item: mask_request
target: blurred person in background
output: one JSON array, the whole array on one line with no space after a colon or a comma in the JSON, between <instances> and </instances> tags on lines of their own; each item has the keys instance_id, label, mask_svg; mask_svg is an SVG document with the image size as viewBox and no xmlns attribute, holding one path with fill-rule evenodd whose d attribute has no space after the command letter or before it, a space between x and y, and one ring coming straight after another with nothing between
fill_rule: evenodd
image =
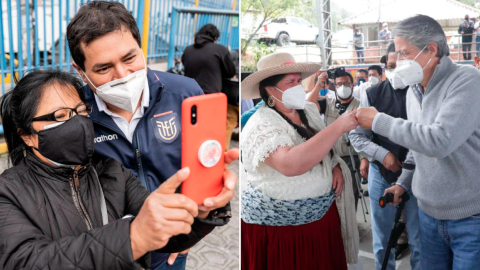
<instances>
[{"instance_id":1,"label":"blurred person in background","mask_svg":"<svg viewBox=\"0 0 480 270\"><path fill-rule=\"evenodd\" d=\"M350 73L346 72L343 67L340 67L335 70L335 78L336 96L335 98L327 97L319 99L318 97L319 87L315 87L314 90L309 93L307 100L313 103L318 104L319 108L319 112L323 117L324 122L326 126L333 124L340 116L346 112L355 111L360 105L360 101L354 97L352 88L353 84L353 79ZM349 168L352 180L352 187L355 199L355 211L357 208L359 196L359 192L354 171L354 165L357 171L359 170L360 162L360 158L353 148L351 148L353 155L355 164L352 164L348 145L345 136L341 136L337 141L334 146L335 153L342 158ZM325 85L327 81L327 73L322 73L318 79L317 85Z\"/></svg>"},{"instance_id":2,"label":"blurred person in background","mask_svg":"<svg viewBox=\"0 0 480 270\"><path fill-rule=\"evenodd\" d=\"M368 81L355 88L353 93L354 97L360 100L366 95L366 90L372 86L377 84L381 82L382 80L382 68L377 65L373 65L368 67Z\"/></svg>"},{"instance_id":3,"label":"blurred person in background","mask_svg":"<svg viewBox=\"0 0 480 270\"><path fill-rule=\"evenodd\" d=\"M474 24L474 32L476 37L475 39L476 47L475 51L475 55L478 56L480 55L480 17L479 17Z\"/></svg>"},{"instance_id":4,"label":"blurred person in background","mask_svg":"<svg viewBox=\"0 0 480 270\"><path fill-rule=\"evenodd\" d=\"M364 83L368 82L368 71L364 69L360 69L356 72L355 79L355 87L357 87Z\"/></svg>"},{"instance_id":5,"label":"blurred person in background","mask_svg":"<svg viewBox=\"0 0 480 270\"><path fill-rule=\"evenodd\" d=\"M364 51L365 47L364 42L364 35L365 34L361 33L360 29L355 29L355 32L353 36L353 41L355 48L355 52L356 50L358 64L363 64L364 62Z\"/></svg>"},{"instance_id":6,"label":"blurred person in background","mask_svg":"<svg viewBox=\"0 0 480 270\"><path fill-rule=\"evenodd\" d=\"M182 56L182 62L185 68L185 76L195 79L202 89L205 94L216 93L222 92L226 87L230 87L232 83L224 81L230 79L237 75L236 83L238 88L238 69L232 60L232 56L226 47L216 43L220 36L220 32L216 26L212 24L205 24L195 35L194 44L187 47ZM227 107L227 135L225 147L229 149L230 142L232 133L237 123L239 110L237 100L237 105L230 102Z\"/></svg>"},{"instance_id":7,"label":"blurred person in background","mask_svg":"<svg viewBox=\"0 0 480 270\"><path fill-rule=\"evenodd\" d=\"M474 26L473 22L469 19L469 14L465 15L465 20L461 23L459 27L458 32L462 37L462 46L463 56L464 60L471 60L471 51L473 38Z\"/></svg>"},{"instance_id":8,"label":"blurred person in background","mask_svg":"<svg viewBox=\"0 0 480 270\"><path fill-rule=\"evenodd\" d=\"M379 44L379 56L382 56L386 54L386 49L387 45L390 41L392 39L391 32L388 28L388 23L386 22L385 21L382 25L382 29L379 33L378 37L380 41Z\"/></svg>"}]
</instances>

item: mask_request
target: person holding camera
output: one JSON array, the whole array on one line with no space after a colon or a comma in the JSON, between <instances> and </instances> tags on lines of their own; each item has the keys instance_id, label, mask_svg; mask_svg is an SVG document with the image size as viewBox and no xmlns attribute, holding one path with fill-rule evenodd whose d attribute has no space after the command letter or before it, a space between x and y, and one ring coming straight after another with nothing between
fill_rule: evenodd
<instances>
[{"instance_id":1,"label":"person holding camera","mask_svg":"<svg viewBox=\"0 0 480 270\"><path fill-rule=\"evenodd\" d=\"M316 104L317 104L320 114L324 115L324 122L326 126L333 124L341 115L348 111L348 112L355 111L360 105L360 101L354 97L352 89L353 85L353 78L350 73L346 72L344 67L338 67L340 68L331 69L319 75L316 86L310 93L307 100ZM345 137L341 136L336 142L334 146L335 153L339 155L344 160L348 166L352 177L352 181L355 200L355 210L357 207L359 196L359 192L354 172L354 165L359 171L360 160L356 151L354 154L355 165L352 164L349 151L349 146ZM325 89L329 78L334 78L334 84L336 89L334 98L329 97L319 98L319 89Z\"/></svg>"},{"instance_id":2,"label":"person holding camera","mask_svg":"<svg viewBox=\"0 0 480 270\"><path fill-rule=\"evenodd\" d=\"M401 163L405 160L408 149L392 142L387 138L358 126L349 135L353 148L371 162L368 171L371 219L373 234L373 247L376 269L381 269L388 243L396 210L391 204L382 209L378 203L385 190L395 184L402 171ZM396 64L395 43L390 43L387 48L386 63L386 70L387 80L369 88L361 101L360 107L374 107L379 111L391 116L407 119L406 110L406 96L408 88L402 81L395 72ZM420 256L418 210L417 202L411 191L409 193L410 199L405 205L404 211L406 223L409 231L408 240L411 250L411 266L413 270L420 269ZM388 269L395 269L394 253L391 253L388 262Z\"/></svg>"},{"instance_id":3,"label":"person holding camera","mask_svg":"<svg viewBox=\"0 0 480 270\"><path fill-rule=\"evenodd\" d=\"M398 204L402 195L411 189L417 200L419 221L421 251L420 258L422 269L454 269L469 270L478 269L480 262L480 197L478 193L480 186L480 157L479 153L480 139L480 108L477 104L480 99L478 88L480 84L480 73L473 66L455 64L451 59L445 32L437 21L425 15L417 15L399 22L394 30L396 52L398 57L395 72L405 85L410 85L406 98L407 120L380 112L374 108L359 108L356 115L360 126L386 138L395 143L409 149L401 174L395 186L389 188L384 192L394 194L394 204Z\"/></svg>"}]
</instances>

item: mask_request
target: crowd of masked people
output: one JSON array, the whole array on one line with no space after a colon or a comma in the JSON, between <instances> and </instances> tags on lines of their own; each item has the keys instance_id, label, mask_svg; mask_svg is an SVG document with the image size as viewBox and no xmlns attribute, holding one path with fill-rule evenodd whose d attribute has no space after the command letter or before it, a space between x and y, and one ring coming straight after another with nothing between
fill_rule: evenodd
<instances>
[{"instance_id":1,"label":"crowd of masked people","mask_svg":"<svg viewBox=\"0 0 480 270\"><path fill-rule=\"evenodd\" d=\"M394 250L386 259L389 240L397 213L396 205L401 205L405 239L392 247L403 251L409 244L411 269L474 270L480 265L480 111L480 73L477 68L452 62L445 34L440 24L429 16L417 15L399 22L392 31L393 42L388 44L380 65L374 65L365 70L358 70L354 79L342 66L321 72L320 65L296 62L293 56L287 53L275 53L262 57L257 64L257 71L242 80L241 95L249 109L241 113L241 161L246 177L242 177L241 223L242 269L346 269L359 263L359 239L355 213L362 195L370 196L370 212L375 262L375 269L396 269ZM368 184L368 191L361 195L359 181L354 173L357 169ZM390 193L393 201L387 205L379 205L380 198ZM254 108L250 99L261 99Z\"/></svg>"},{"instance_id":2,"label":"crowd of masked people","mask_svg":"<svg viewBox=\"0 0 480 270\"><path fill-rule=\"evenodd\" d=\"M79 76L53 69L29 71L2 99L0 109L11 166L0 175L0 269L143 269L170 270L185 269L188 250L217 227L227 224L231 218L230 203L238 177L226 168L223 175L224 187L219 195L205 199L200 206L189 198L175 191L190 174L189 168L181 168L181 132L172 132L167 136L160 136L156 122L169 123L170 130L181 127L181 108L183 99L204 94L204 89L193 79L147 68L146 59L141 48L141 37L135 19L120 2L92 1L82 6L68 25L66 35L73 60L72 64ZM239 157L238 148L225 153L225 168Z\"/></svg>"}]
</instances>

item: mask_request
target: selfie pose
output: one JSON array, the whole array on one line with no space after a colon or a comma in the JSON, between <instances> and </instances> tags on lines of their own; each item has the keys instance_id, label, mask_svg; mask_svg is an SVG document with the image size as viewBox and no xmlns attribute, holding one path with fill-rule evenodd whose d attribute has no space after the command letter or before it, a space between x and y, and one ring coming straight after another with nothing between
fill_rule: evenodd
<instances>
[{"instance_id":1,"label":"selfie pose","mask_svg":"<svg viewBox=\"0 0 480 270\"><path fill-rule=\"evenodd\" d=\"M73 61L73 66L87 85L83 88L86 100L92 107L91 119L93 120L95 144L94 160L111 157L117 160L134 174L148 191L153 192L170 177L181 168L182 158L182 129L181 115L182 102L189 97L203 95L203 91L193 79L165 72L154 71L147 68L146 61L142 52L140 33L134 18L120 2L93 1L82 6L67 27L67 38ZM236 175L225 169L225 183L221 193L204 201L200 208L205 211L215 210L215 214L210 215L207 219L212 225L223 225L228 223L230 214L229 202L233 197L233 191L236 185ZM174 262L175 270L186 268L186 251L177 258L177 254L152 253L152 269L159 270ZM225 153L226 158L233 160L238 159L238 149Z\"/></svg>"},{"instance_id":2,"label":"selfie pose","mask_svg":"<svg viewBox=\"0 0 480 270\"><path fill-rule=\"evenodd\" d=\"M357 124L354 113L346 112L327 128L323 123L315 103L306 102L305 92L301 84L301 80L313 74L321 67L317 64L295 63L293 56L287 53L275 53L262 57L257 64L258 71L247 77L242 83L242 99L262 98L265 102L251 117L242 131L241 147L243 164L247 176L243 183L241 222L242 262L242 269L347 269L347 263L356 263L358 251L358 236L351 179L348 167L343 160L331 151L335 143L342 134L355 128Z\"/></svg>"}]
</instances>

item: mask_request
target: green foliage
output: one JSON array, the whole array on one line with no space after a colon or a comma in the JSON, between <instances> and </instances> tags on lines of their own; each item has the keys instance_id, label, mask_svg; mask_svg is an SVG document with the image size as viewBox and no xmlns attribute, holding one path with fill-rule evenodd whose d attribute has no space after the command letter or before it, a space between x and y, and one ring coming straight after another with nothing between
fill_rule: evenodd
<instances>
[{"instance_id":1,"label":"green foliage","mask_svg":"<svg viewBox=\"0 0 480 270\"><path fill-rule=\"evenodd\" d=\"M242 64L241 68L242 72L255 72L256 70L256 65L260 58L264 56L275 52L276 50L276 45L267 46L267 44L263 42L258 42L260 43L256 43L251 47L252 55L248 60L243 58L241 64ZM242 43L247 41L243 40L242 39Z\"/></svg>"},{"instance_id":2,"label":"green foliage","mask_svg":"<svg viewBox=\"0 0 480 270\"><path fill-rule=\"evenodd\" d=\"M298 3L298 0L243 0L241 4L241 11L245 12L248 10L256 10L263 19L258 25L253 33L252 32L247 40L244 47L242 47L242 53L244 53L249 45L253 37L266 21L277 17L283 14L287 10L293 9Z\"/></svg>"},{"instance_id":3,"label":"green foliage","mask_svg":"<svg viewBox=\"0 0 480 270\"><path fill-rule=\"evenodd\" d=\"M259 42L261 43L257 43L255 47L253 49L255 63L257 63L261 57L275 52L276 50L276 45L267 46L267 44L263 42Z\"/></svg>"},{"instance_id":4,"label":"green foliage","mask_svg":"<svg viewBox=\"0 0 480 270\"><path fill-rule=\"evenodd\" d=\"M472 7L475 7L476 0L457 0L457 1Z\"/></svg>"},{"instance_id":5,"label":"green foliage","mask_svg":"<svg viewBox=\"0 0 480 270\"><path fill-rule=\"evenodd\" d=\"M333 2L332 2L331 6L332 16L332 30L333 32L337 32L343 29L348 29L348 27L341 25L338 24L339 21L351 16L352 14L347 11L347 10L337 3Z\"/></svg>"},{"instance_id":6,"label":"green foliage","mask_svg":"<svg viewBox=\"0 0 480 270\"><path fill-rule=\"evenodd\" d=\"M297 0L297 4L293 10L290 10L289 15L302 18L308 21L315 26L319 25L318 24L317 10L316 1L314 0Z\"/></svg>"}]
</instances>

